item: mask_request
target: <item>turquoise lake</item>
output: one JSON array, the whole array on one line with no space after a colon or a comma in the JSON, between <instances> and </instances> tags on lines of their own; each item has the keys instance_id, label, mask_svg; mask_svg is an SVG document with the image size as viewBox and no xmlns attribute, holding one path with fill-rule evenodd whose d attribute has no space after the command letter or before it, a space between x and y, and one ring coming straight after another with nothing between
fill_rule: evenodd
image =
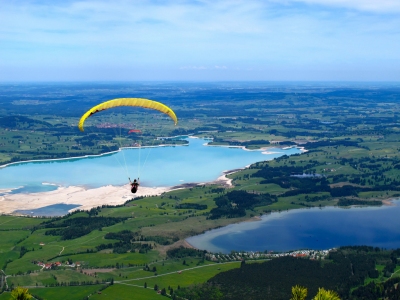
<instances>
[{"instance_id":1,"label":"turquoise lake","mask_svg":"<svg viewBox=\"0 0 400 300\"><path fill-rule=\"evenodd\" d=\"M301 209L279 212L275 212L271 214L262 216L261 221L247 222L229 225L225 227L209 231L203 234L188 238L189 243L197 248L217 252L228 253L232 250L239 251L287 251L301 249L329 249L341 246L354 245L365 245L389 249L400 248L400 200L395 200L392 206L340 208L332 207Z\"/></svg>"},{"instance_id":2,"label":"turquoise lake","mask_svg":"<svg viewBox=\"0 0 400 300\"><path fill-rule=\"evenodd\" d=\"M231 147L206 146L207 140L192 138L188 138L189 144L185 146L177 146L146 148L139 149L135 148L128 148L118 152L97 156L59 160L53 160L18 163L0 169L0 189L14 189L11 193L28 193L53 190L60 186L73 186L77 185L92 188L108 185L123 185L128 183L128 175L132 179L140 176L141 185L149 187L174 186L186 183L198 183L214 181L221 175L223 171L241 168L253 163L272 159L284 155L290 155L302 152L297 148L282 149L278 148L271 148L267 150L275 154L263 154L263 150L251 151Z\"/></svg>"}]
</instances>

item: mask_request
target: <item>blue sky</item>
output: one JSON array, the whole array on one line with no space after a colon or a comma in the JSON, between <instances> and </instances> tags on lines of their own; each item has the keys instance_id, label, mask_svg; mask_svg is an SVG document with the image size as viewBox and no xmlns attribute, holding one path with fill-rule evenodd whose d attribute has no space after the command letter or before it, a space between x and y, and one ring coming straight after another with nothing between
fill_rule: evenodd
<instances>
[{"instance_id":1,"label":"blue sky","mask_svg":"<svg viewBox=\"0 0 400 300\"><path fill-rule=\"evenodd\" d=\"M302 81L306 80L337 81L400 81L400 0L202 0L196 1L152 0L75 1L71 0L53 1L0 0L0 81L99 81L196 80L215 81L235 80Z\"/></svg>"}]
</instances>

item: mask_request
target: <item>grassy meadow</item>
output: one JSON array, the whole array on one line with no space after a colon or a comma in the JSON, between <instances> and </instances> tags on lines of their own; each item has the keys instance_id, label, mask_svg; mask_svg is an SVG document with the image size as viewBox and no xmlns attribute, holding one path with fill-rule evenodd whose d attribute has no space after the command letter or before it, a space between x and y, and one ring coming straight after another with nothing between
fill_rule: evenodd
<instances>
[{"instance_id":1,"label":"grassy meadow","mask_svg":"<svg viewBox=\"0 0 400 300\"><path fill-rule=\"evenodd\" d=\"M162 195L137 199L119 207L100 207L96 216L124 219L110 226L102 226L74 239L49 233L43 222L50 219L34 218L0 215L0 266L6 276L7 287L26 286L35 295L44 299L126 299L160 299L154 287L175 289L207 281L218 273L240 267L240 262L215 263L196 257L168 257L168 250L179 247L187 237L215 228L242 221L274 211L312 207L339 205L341 200L349 205L367 204L400 197L400 127L397 120L400 113L399 94L392 90L370 92L369 88L354 91L338 88L320 89L315 86L304 89L284 88L279 90L249 89L235 93L221 89L219 97L213 98L213 92L203 91L202 97L193 92L175 93L173 107L180 121L177 128L168 119L155 113L118 111L100 114L86 123L83 134L76 128L81 112L100 101L88 95L81 102L82 106L63 103L65 110L55 106L32 103L30 99L15 100L18 105L4 102L0 117L0 164L37 159L62 158L103 153L139 143L143 145L155 145L166 142L154 139L159 136L193 135L213 139L209 144L242 147L252 149L296 146L306 148L304 153L261 162L227 176L234 185L230 187L210 183L174 190ZM250 195L270 195L277 200L267 204L248 206L242 216L210 218L217 205L215 200L233 191L243 191ZM81 218L94 218L86 212L78 212L54 223ZM118 235L122 232L135 234L129 241L129 250ZM48 269L37 265L38 261L46 263L61 262L65 265ZM127 130L139 128L144 131L142 135L127 135ZM310 179L298 179L291 175L312 175ZM9 292L0 293L0 299L9 299ZM167 140L172 144L181 144L185 141ZM398 277L400 273L397 265L393 276ZM388 277L380 274L379 281L386 281ZM377 270L382 273L384 265L377 265ZM178 208L182 205L191 205L195 208ZM64 264L69 260L74 263L73 267ZM22 105L26 114L21 116ZM373 279L367 278L365 284Z\"/></svg>"}]
</instances>

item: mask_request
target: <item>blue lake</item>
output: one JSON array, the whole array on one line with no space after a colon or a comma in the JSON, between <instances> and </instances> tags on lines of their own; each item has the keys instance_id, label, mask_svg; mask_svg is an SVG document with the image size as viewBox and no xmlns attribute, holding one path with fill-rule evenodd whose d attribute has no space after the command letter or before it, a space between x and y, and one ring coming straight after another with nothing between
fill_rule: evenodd
<instances>
[{"instance_id":1,"label":"blue lake","mask_svg":"<svg viewBox=\"0 0 400 300\"><path fill-rule=\"evenodd\" d=\"M223 171L240 168L259 161L270 160L279 156L300 153L300 149L296 148L285 149L275 148L267 149L274 154L266 154L261 151L247 151L240 148L206 146L207 141L203 139L188 138L189 145L185 146L156 147L139 149L135 148L125 149L121 151L104 155L62 160L53 160L19 163L0 168L0 189L7 189L14 188L13 193L23 192L28 193L51 190L59 186L79 185L93 188L108 185L122 185L128 183L128 176L132 178L140 177L141 184L148 187L165 186L173 186L188 183L210 182L221 176Z\"/></svg>"},{"instance_id":2,"label":"blue lake","mask_svg":"<svg viewBox=\"0 0 400 300\"><path fill-rule=\"evenodd\" d=\"M24 215L35 216L46 216L51 217L62 216L68 214L68 211L72 209L81 206L78 204L79 205L73 204L55 204L36 209L26 210L18 210L14 212L22 214Z\"/></svg>"},{"instance_id":3,"label":"blue lake","mask_svg":"<svg viewBox=\"0 0 400 300\"><path fill-rule=\"evenodd\" d=\"M201 235L188 238L189 243L197 248L217 252L228 253L232 250L259 251L286 251L298 249L328 249L348 245L365 245L384 248L400 248L400 200L393 201L394 206L366 207L354 207L345 209L336 207L315 208L276 212L262 217L261 221L232 224L225 227L209 231Z\"/></svg>"}]
</instances>

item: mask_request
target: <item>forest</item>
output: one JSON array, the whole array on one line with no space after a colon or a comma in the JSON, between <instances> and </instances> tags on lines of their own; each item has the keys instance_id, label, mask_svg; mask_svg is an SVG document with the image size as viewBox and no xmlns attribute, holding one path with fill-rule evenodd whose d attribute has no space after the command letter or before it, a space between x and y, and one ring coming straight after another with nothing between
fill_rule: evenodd
<instances>
[{"instance_id":1,"label":"forest","mask_svg":"<svg viewBox=\"0 0 400 300\"><path fill-rule=\"evenodd\" d=\"M223 217L223 216L229 218L241 217L246 215L246 209L252 209L259 206L269 205L277 201L277 196L271 195L267 193L263 194L255 194L249 193L245 191L231 191L223 195L215 198L214 200L217 207L211 209L210 214L208 217L210 219L217 219Z\"/></svg>"},{"instance_id":2,"label":"forest","mask_svg":"<svg viewBox=\"0 0 400 300\"><path fill-rule=\"evenodd\" d=\"M247 263L243 261L240 268L221 273L210 279L206 283L183 288L175 292L177 296L192 300L221 299L230 299L234 300L245 299L291 299L291 287L297 285L303 286L308 289L309 299L318 292L319 287L336 291L342 299L375 299L379 297L392 295L395 297L387 299L397 299L395 295L399 295L400 287L396 284L400 282L400 278L389 280L384 283L374 283L374 281L367 285L355 289L353 288L362 285L367 278L376 278L380 275L376 268L377 263L386 263L383 273L387 272L386 267L399 265L398 259L400 249L389 251L371 247L361 246L339 248L335 251L331 251L327 260L320 261L294 257L283 257L260 263Z\"/></svg>"},{"instance_id":3,"label":"forest","mask_svg":"<svg viewBox=\"0 0 400 300\"><path fill-rule=\"evenodd\" d=\"M74 239L87 234L91 232L96 229L100 230L104 227L110 226L125 220L121 218L105 217L100 216L90 218L80 217L68 219L60 223L55 222L51 222L44 225L45 228L55 228L57 229L46 230L44 235L52 235L61 236L61 239L64 240Z\"/></svg>"}]
</instances>

